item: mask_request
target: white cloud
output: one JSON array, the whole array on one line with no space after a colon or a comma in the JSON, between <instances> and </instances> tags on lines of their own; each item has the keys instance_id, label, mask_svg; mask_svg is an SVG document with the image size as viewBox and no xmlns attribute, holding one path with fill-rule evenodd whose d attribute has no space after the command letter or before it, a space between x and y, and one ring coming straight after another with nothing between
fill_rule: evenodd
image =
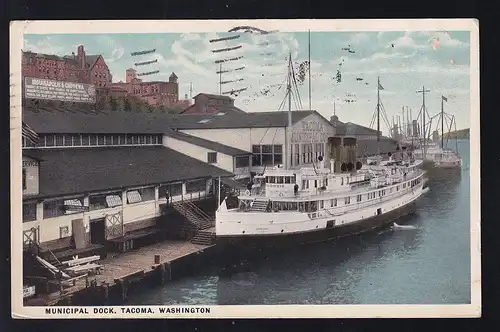
<instances>
[{"instance_id":1,"label":"white cloud","mask_svg":"<svg viewBox=\"0 0 500 332\"><path fill-rule=\"evenodd\" d=\"M366 41L369 39L369 35L366 33L360 32L362 33L357 33L353 34L349 40L350 43L354 45L356 45Z\"/></svg>"},{"instance_id":2,"label":"white cloud","mask_svg":"<svg viewBox=\"0 0 500 332\"><path fill-rule=\"evenodd\" d=\"M69 51L65 47L61 46L55 38L50 36L46 36L46 37L34 43L30 43L28 39L24 39L24 51L30 51L35 53L48 54L55 54L60 55L65 54Z\"/></svg>"},{"instance_id":3,"label":"white cloud","mask_svg":"<svg viewBox=\"0 0 500 332\"><path fill-rule=\"evenodd\" d=\"M105 60L108 64L115 62L121 59L124 54L124 47L119 44L116 40L108 36L99 36L95 38L99 44L103 46L104 52L101 52Z\"/></svg>"},{"instance_id":4,"label":"white cloud","mask_svg":"<svg viewBox=\"0 0 500 332\"><path fill-rule=\"evenodd\" d=\"M390 44L394 45L394 48L407 48L416 49L429 47L427 45L423 45L416 43L414 39L411 37L412 33L413 32L405 32L404 35L390 42Z\"/></svg>"},{"instance_id":5,"label":"white cloud","mask_svg":"<svg viewBox=\"0 0 500 332\"><path fill-rule=\"evenodd\" d=\"M404 35L392 41L391 44L396 48L424 49L426 48L433 47L434 40L438 40L438 47L455 47L464 48L469 47L469 44L453 38L450 33L443 31L425 31L417 32L411 31L413 32L405 32ZM421 41L418 42L413 38L414 37Z\"/></svg>"}]
</instances>

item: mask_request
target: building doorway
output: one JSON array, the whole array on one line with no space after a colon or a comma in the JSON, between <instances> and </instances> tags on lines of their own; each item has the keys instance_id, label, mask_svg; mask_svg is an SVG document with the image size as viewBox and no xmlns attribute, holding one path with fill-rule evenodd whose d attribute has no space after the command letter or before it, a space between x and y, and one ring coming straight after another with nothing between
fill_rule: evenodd
<instances>
[{"instance_id":1,"label":"building doorway","mask_svg":"<svg viewBox=\"0 0 500 332\"><path fill-rule=\"evenodd\" d=\"M105 226L105 218L100 218L102 219L98 219L90 220L90 240L91 244L105 244L106 239Z\"/></svg>"}]
</instances>

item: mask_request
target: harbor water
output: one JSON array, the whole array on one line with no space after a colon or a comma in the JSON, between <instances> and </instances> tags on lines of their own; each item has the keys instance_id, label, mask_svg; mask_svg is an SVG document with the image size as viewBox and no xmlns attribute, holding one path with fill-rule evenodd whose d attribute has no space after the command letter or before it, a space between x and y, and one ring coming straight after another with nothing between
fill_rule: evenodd
<instances>
[{"instance_id":1,"label":"harbor water","mask_svg":"<svg viewBox=\"0 0 500 332\"><path fill-rule=\"evenodd\" d=\"M242 262L229 274L222 274L215 268L201 271L194 276L171 282L161 287L144 289L129 296L128 304L240 305L317 304L463 304L470 303L470 245L469 140L459 141L458 148L463 160L463 167L461 171L442 170L429 172L429 192L418 202L416 213L399 220L397 224L413 226L402 229L385 229L361 235L348 237L337 241L302 246L288 251L272 253L267 257L251 262Z\"/></svg>"}]
</instances>

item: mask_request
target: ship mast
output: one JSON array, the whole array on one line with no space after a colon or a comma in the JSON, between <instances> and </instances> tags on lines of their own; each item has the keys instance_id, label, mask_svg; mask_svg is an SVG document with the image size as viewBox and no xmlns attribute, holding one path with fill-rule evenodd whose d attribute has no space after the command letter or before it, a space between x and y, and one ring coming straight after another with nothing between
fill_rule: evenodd
<instances>
[{"instance_id":1,"label":"ship mast","mask_svg":"<svg viewBox=\"0 0 500 332\"><path fill-rule=\"evenodd\" d=\"M442 95L441 102L441 147L444 151L444 98Z\"/></svg>"},{"instance_id":2,"label":"ship mast","mask_svg":"<svg viewBox=\"0 0 500 332\"><path fill-rule=\"evenodd\" d=\"M422 107L422 120L423 140L423 149L422 149L424 159L426 156L426 149L427 151L426 142L426 132L425 117L426 113L425 100L425 94L426 92L430 92L430 90L425 90L425 86L424 85L421 91L417 91L417 93L422 93L423 102Z\"/></svg>"},{"instance_id":3,"label":"ship mast","mask_svg":"<svg viewBox=\"0 0 500 332\"><path fill-rule=\"evenodd\" d=\"M381 155L380 154L380 79L378 76L377 93L377 156Z\"/></svg>"},{"instance_id":4,"label":"ship mast","mask_svg":"<svg viewBox=\"0 0 500 332\"><path fill-rule=\"evenodd\" d=\"M309 29L308 40L308 72L309 90L309 110L312 110L312 104L311 106L312 99L311 94L312 96L311 83L312 85L311 78L311 33Z\"/></svg>"},{"instance_id":5,"label":"ship mast","mask_svg":"<svg viewBox=\"0 0 500 332\"><path fill-rule=\"evenodd\" d=\"M291 85L292 75L291 70L292 72L292 68L291 51L289 54L288 72L287 81L288 106L288 121L287 134L286 136L287 140L286 144L288 151L290 155L286 156L288 167L285 168L290 170L291 166L291 158L292 148L291 144L292 126L291 96Z\"/></svg>"}]
</instances>

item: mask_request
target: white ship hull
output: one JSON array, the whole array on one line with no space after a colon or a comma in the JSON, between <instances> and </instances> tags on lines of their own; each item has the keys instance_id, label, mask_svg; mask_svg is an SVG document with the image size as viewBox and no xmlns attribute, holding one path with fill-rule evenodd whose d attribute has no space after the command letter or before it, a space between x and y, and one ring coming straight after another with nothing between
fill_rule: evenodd
<instances>
[{"instance_id":1,"label":"white ship hull","mask_svg":"<svg viewBox=\"0 0 500 332\"><path fill-rule=\"evenodd\" d=\"M429 145L425 152L425 156L424 161L429 164L433 167L440 168L462 168L462 159L456 154L452 151L448 150L442 150L439 146L433 145ZM414 155L418 158L423 158L424 152L420 149L414 151Z\"/></svg>"},{"instance_id":2,"label":"white ship hull","mask_svg":"<svg viewBox=\"0 0 500 332\"><path fill-rule=\"evenodd\" d=\"M305 243L324 241L335 238L363 232L386 225L400 217L412 212L414 204L429 189L424 187L426 181L422 181L413 187L409 187L403 190L396 191L396 185L392 187L386 187L379 189L389 192L390 188L394 189L393 193L383 197L378 196L368 201L330 208L325 206L325 209L307 213L297 211L289 212L281 211L276 213L268 212L240 212L235 209L216 213L216 233L218 245L236 247L248 249L262 249L268 247L282 246L287 244L294 245Z\"/></svg>"}]
</instances>

